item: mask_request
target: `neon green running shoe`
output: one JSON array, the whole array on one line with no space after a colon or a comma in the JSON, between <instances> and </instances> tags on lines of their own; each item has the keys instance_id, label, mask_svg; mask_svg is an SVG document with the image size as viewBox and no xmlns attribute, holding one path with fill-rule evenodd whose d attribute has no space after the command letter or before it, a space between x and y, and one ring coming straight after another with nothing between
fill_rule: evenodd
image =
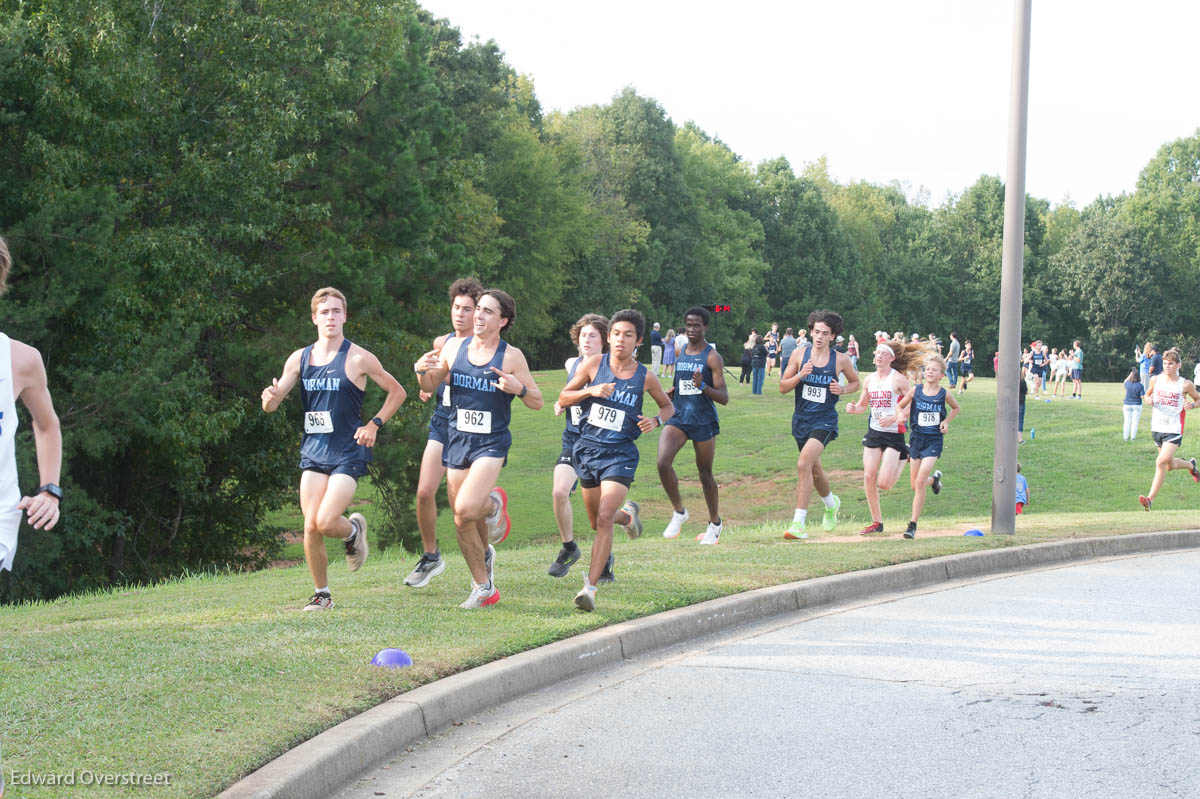
<instances>
[{"instance_id":1,"label":"neon green running shoe","mask_svg":"<svg viewBox=\"0 0 1200 799\"><path fill-rule=\"evenodd\" d=\"M784 534L784 540L799 540L808 538L805 528L805 522L793 520Z\"/></svg>"},{"instance_id":2,"label":"neon green running shoe","mask_svg":"<svg viewBox=\"0 0 1200 799\"><path fill-rule=\"evenodd\" d=\"M834 504L833 508L825 507L822 525L825 531L831 531L836 528L838 519L838 512L840 508L840 498L834 494Z\"/></svg>"}]
</instances>

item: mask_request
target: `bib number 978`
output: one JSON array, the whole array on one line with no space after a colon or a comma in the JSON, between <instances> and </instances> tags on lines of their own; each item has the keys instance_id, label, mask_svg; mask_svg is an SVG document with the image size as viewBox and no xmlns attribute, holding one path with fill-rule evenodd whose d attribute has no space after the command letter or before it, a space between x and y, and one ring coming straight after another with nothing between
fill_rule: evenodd
<instances>
[{"instance_id":1,"label":"bib number 978","mask_svg":"<svg viewBox=\"0 0 1200 799\"><path fill-rule=\"evenodd\" d=\"M941 421L939 412L918 412L918 425L924 427L938 427Z\"/></svg>"}]
</instances>

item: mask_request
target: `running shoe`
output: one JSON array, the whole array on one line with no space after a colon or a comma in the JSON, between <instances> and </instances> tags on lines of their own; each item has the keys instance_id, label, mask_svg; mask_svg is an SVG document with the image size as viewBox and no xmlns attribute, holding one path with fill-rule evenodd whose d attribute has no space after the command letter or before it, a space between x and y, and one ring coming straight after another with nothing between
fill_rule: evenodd
<instances>
[{"instance_id":1,"label":"running shoe","mask_svg":"<svg viewBox=\"0 0 1200 799\"><path fill-rule=\"evenodd\" d=\"M496 604L500 597L500 593L493 583L490 589L478 584L473 584L471 593L466 601L458 606L463 609L473 609L487 607Z\"/></svg>"},{"instance_id":2,"label":"running shoe","mask_svg":"<svg viewBox=\"0 0 1200 799\"><path fill-rule=\"evenodd\" d=\"M581 555L581 551L577 545L573 550L569 550L564 546L562 546L555 560L550 566L548 570L549 575L556 578L563 577L568 573L570 566L577 562Z\"/></svg>"},{"instance_id":3,"label":"running shoe","mask_svg":"<svg viewBox=\"0 0 1200 799\"><path fill-rule=\"evenodd\" d=\"M699 545L714 545L719 542L719 538L723 528L723 522L715 524L710 522L707 526L706 530L699 540Z\"/></svg>"},{"instance_id":4,"label":"running shoe","mask_svg":"<svg viewBox=\"0 0 1200 799\"><path fill-rule=\"evenodd\" d=\"M1197 459L1194 457L1189 460L1190 464L1190 474L1195 482L1200 482L1200 469L1197 468Z\"/></svg>"},{"instance_id":5,"label":"running shoe","mask_svg":"<svg viewBox=\"0 0 1200 799\"><path fill-rule=\"evenodd\" d=\"M352 526L352 534L344 540L344 546L347 564L351 572L356 571L365 563L368 555L367 524L364 516L359 513L354 513L349 516L349 520Z\"/></svg>"},{"instance_id":6,"label":"running shoe","mask_svg":"<svg viewBox=\"0 0 1200 799\"><path fill-rule=\"evenodd\" d=\"M882 522L873 522L862 529L859 534L865 536L884 532L884 527Z\"/></svg>"},{"instance_id":7,"label":"running shoe","mask_svg":"<svg viewBox=\"0 0 1200 799\"><path fill-rule=\"evenodd\" d=\"M595 607L595 600L596 586L585 585L575 597L574 602L577 608L586 612L592 612Z\"/></svg>"},{"instance_id":8,"label":"running shoe","mask_svg":"<svg viewBox=\"0 0 1200 799\"><path fill-rule=\"evenodd\" d=\"M1146 496L1140 495L1138 499L1144 510L1149 511L1151 508L1152 500Z\"/></svg>"},{"instance_id":9,"label":"running shoe","mask_svg":"<svg viewBox=\"0 0 1200 799\"><path fill-rule=\"evenodd\" d=\"M488 516L486 522L490 544L501 543L507 538L511 529L511 519L507 510L507 494L503 488L497 487L489 493L489 498L495 501L496 506L491 515Z\"/></svg>"},{"instance_id":10,"label":"running shoe","mask_svg":"<svg viewBox=\"0 0 1200 799\"><path fill-rule=\"evenodd\" d=\"M670 521L663 533L663 538L677 538L680 534L682 525L690 518L686 509L681 513L674 510Z\"/></svg>"},{"instance_id":11,"label":"running shoe","mask_svg":"<svg viewBox=\"0 0 1200 799\"><path fill-rule=\"evenodd\" d=\"M841 503L840 498L834 495L834 504L833 508L825 507L822 526L825 531L831 531L836 528L838 519L838 513Z\"/></svg>"},{"instance_id":12,"label":"running shoe","mask_svg":"<svg viewBox=\"0 0 1200 799\"><path fill-rule=\"evenodd\" d=\"M806 539L808 536L805 530L805 521L793 520L785 532L783 536L785 540L799 540Z\"/></svg>"},{"instance_id":13,"label":"running shoe","mask_svg":"<svg viewBox=\"0 0 1200 799\"><path fill-rule=\"evenodd\" d=\"M423 553L416 566L410 574L404 580L405 585L416 588L421 588L425 586L436 576L441 574L445 569L445 561L438 551L433 554Z\"/></svg>"},{"instance_id":14,"label":"running shoe","mask_svg":"<svg viewBox=\"0 0 1200 799\"><path fill-rule=\"evenodd\" d=\"M903 535L904 539L914 539L916 534L917 528L917 523L910 521Z\"/></svg>"},{"instance_id":15,"label":"running shoe","mask_svg":"<svg viewBox=\"0 0 1200 799\"><path fill-rule=\"evenodd\" d=\"M610 554L603 571L597 582L598 584L603 583L612 583L616 581L613 571L615 560L615 556Z\"/></svg>"},{"instance_id":16,"label":"running shoe","mask_svg":"<svg viewBox=\"0 0 1200 799\"><path fill-rule=\"evenodd\" d=\"M332 608L334 604L330 594L325 592L315 592L309 602L303 609L305 611L324 611Z\"/></svg>"},{"instance_id":17,"label":"running shoe","mask_svg":"<svg viewBox=\"0 0 1200 799\"><path fill-rule=\"evenodd\" d=\"M632 540L637 539L643 533L643 525L640 519L640 507L638 503L632 500L627 500L620 508L631 516L630 524L624 526L628 536Z\"/></svg>"},{"instance_id":18,"label":"running shoe","mask_svg":"<svg viewBox=\"0 0 1200 799\"><path fill-rule=\"evenodd\" d=\"M942 472L939 470L935 470L932 476L932 482L931 487L933 494L938 495L942 487Z\"/></svg>"}]
</instances>

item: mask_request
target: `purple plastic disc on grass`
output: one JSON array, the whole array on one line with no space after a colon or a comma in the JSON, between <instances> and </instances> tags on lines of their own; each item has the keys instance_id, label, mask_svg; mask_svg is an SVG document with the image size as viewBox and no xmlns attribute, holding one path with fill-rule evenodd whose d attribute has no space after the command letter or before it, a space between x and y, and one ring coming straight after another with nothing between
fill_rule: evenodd
<instances>
[{"instance_id":1,"label":"purple plastic disc on grass","mask_svg":"<svg viewBox=\"0 0 1200 799\"><path fill-rule=\"evenodd\" d=\"M375 666L387 668L401 668L411 666L413 662L411 656L403 650L396 648L385 648L376 654L369 663Z\"/></svg>"}]
</instances>

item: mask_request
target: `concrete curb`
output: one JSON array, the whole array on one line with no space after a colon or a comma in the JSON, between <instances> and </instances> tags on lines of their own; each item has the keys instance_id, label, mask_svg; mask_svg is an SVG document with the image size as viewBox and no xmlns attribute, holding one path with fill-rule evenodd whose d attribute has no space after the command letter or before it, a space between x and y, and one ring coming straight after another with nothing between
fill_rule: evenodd
<instances>
[{"instance_id":1,"label":"concrete curb","mask_svg":"<svg viewBox=\"0 0 1200 799\"><path fill-rule=\"evenodd\" d=\"M750 591L606 627L499 660L409 691L338 725L292 749L222 792L219 799L321 799L337 793L364 771L388 759L404 747L468 718L556 681L671 645L786 613L988 575L1022 571L1117 556L1200 547L1200 529L1080 539L973 552L836 575Z\"/></svg>"}]
</instances>

